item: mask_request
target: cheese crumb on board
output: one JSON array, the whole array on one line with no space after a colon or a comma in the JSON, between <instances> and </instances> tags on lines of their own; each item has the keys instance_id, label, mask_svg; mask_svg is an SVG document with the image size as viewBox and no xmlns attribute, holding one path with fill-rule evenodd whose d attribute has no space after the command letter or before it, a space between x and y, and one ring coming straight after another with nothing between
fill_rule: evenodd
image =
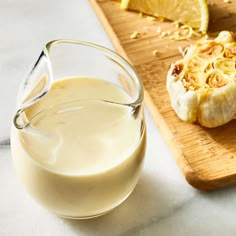
<instances>
[{"instance_id":1,"label":"cheese crumb on board","mask_svg":"<svg viewBox=\"0 0 236 236\"><path fill-rule=\"evenodd\" d=\"M159 51L156 49L157 50L153 50L152 55L155 56L159 55Z\"/></svg>"},{"instance_id":2,"label":"cheese crumb on board","mask_svg":"<svg viewBox=\"0 0 236 236\"><path fill-rule=\"evenodd\" d=\"M130 36L131 39L136 39L140 37L141 36L139 32L138 31L134 31Z\"/></svg>"}]
</instances>

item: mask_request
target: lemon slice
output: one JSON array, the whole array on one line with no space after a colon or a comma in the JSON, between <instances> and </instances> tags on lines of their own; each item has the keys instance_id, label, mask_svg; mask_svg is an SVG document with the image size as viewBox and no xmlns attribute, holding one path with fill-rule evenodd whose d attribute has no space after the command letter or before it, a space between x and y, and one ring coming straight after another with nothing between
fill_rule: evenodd
<instances>
[{"instance_id":1,"label":"lemon slice","mask_svg":"<svg viewBox=\"0 0 236 236\"><path fill-rule=\"evenodd\" d=\"M121 0L121 8L133 10L141 12L158 17L163 17L170 20L179 22L198 30L203 33L207 32L209 16L208 8L206 0Z\"/></svg>"}]
</instances>

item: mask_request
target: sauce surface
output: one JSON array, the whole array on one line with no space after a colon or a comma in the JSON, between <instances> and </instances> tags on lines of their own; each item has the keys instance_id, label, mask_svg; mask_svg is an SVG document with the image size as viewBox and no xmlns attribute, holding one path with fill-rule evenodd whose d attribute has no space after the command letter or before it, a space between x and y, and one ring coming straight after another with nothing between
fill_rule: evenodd
<instances>
[{"instance_id":1,"label":"sauce surface","mask_svg":"<svg viewBox=\"0 0 236 236\"><path fill-rule=\"evenodd\" d=\"M140 119L134 120L130 114L131 110L128 106L111 103L104 101L109 101L126 104L131 101L130 97L117 86L102 80L83 78L71 78L62 80L56 81L47 95L41 100L28 109L26 113L27 117L33 117L30 127L21 133L21 141L25 149L33 159L54 170L69 174L91 174L103 171L116 165L126 159L138 143L140 138ZM40 130L40 132L34 132L34 130Z\"/></svg>"}]
</instances>

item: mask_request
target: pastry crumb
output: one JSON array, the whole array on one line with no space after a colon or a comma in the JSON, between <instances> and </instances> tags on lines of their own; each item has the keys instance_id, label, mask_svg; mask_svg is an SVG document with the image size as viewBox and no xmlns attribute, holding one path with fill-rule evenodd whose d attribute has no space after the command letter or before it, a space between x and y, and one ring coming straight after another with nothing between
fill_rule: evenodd
<instances>
[{"instance_id":1,"label":"pastry crumb","mask_svg":"<svg viewBox=\"0 0 236 236\"><path fill-rule=\"evenodd\" d=\"M147 21L151 22L156 21L156 18L152 16L147 16Z\"/></svg>"},{"instance_id":2,"label":"pastry crumb","mask_svg":"<svg viewBox=\"0 0 236 236\"><path fill-rule=\"evenodd\" d=\"M167 35L167 32L161 32L160 37L163 38Z\"/></svg>"},{"instance_id":3,"label":"pastry crumb","mask_svg":"<svg viewBox=\"0 0 236 236\"><path fill-rule=\"evenodd\" d=\"M152 54L153 56L157 56L159 53L160 52L156 49L157 50L153 50Z\"/></svg>"},{"instance_id":4,"label":"pastry crumb","mask_svg":"<svg viewBox=\"0 0 236 236\"><path fill-rule=\"evenodd\" d=\"M136 39L140 37L140 33L138 31L134 31L130 36L131 39Z\"/></svg>"}]
</instances>

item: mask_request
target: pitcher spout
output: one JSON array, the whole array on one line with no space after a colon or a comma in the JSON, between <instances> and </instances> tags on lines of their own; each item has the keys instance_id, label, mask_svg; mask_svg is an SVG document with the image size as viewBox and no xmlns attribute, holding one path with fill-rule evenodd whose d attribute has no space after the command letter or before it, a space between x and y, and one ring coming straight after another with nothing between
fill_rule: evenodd
<instances>
[{"instance_id":1,"label":"pitcher spout","mask_svg":"<svg viewBox=\"0 0 236 236\"><path fill-rule=\"evenodd\" d=\"M55 40L46 44L37 61L24 81L19 92L17 108L13 121L14 125L17 129L23 129L28 125L35 114L31 117L28 117L27 110L42 99L49 91L56 80L61 80L65 78L81 77L86 78L94 78L108 80L118 87L124 88L129 96L131 101L127 104L117 101L105 101L108 102L117 102L121 105L126 105L132 108L132 114L134 118L138 116L140 112L140 107L143 100L143 90L140 79L133 68L129 64L129 63L114 52L110 51L110 50L98 45L75 40ZM95 68L99 68L99 70L89 69L90 65ZM47 103L43 109L47 109L49 105ZM57 101L60 103L64 101Z\"/></svg>"},{"instance_id":2,"label":"pitcher spout","mask_svg":"<svg viewBox=\"0 0 236 236\"><path fill-rule=\"evenodd\" d=\"M19 91L18 97L17 102L18 100L17 108L18 108L14 116L13 122L15 127L18 129L22 129L28 125L29 121L24 113L25 110L43 98L48 92L51 86L53 79L51 64L47 49L46 47L40 55L37 61L23 82Z\"/></svg>"}]
</instances>

